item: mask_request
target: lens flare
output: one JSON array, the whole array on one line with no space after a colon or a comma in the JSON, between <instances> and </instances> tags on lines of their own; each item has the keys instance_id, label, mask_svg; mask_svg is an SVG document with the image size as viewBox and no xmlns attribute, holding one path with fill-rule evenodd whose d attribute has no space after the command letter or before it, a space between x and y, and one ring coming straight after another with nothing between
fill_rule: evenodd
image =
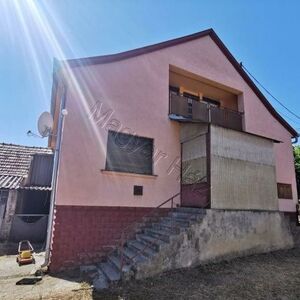
<instances>
[{"instance_id":1,"label":"lens flare","mask_svg":"<svg viewBox=\"0 0 300 300\"><path fill-rule=\"evenodd\" d=\"M64 26L48 3L31 0L12 0L0 2L0 10L4 13L3 22L6 29L10 34L10 41L14 43L22 41L22 48L28 57L27 62L34 71L33 76L41 89L43 94L44 100L49 104L49 96L47 92L46 78L45 73L50 69L44 66L56 56L60 61L62 68L62 73L74 90L76 97L80 102L82 119L91 130L99 145L100 149L104 151L104 146L99 135L99 129L89 117L90 109L87 99L93 99L93 95L90 91L88 84L96 80L93 75L86 70L82 76L79 72L75 74L72 68L70 68L66 61L67 57L78 57L77 52L72 46L67 35L64 32ZM18 37L14 34L17 30L20 34Z\"/></svg>"}]
</instances>

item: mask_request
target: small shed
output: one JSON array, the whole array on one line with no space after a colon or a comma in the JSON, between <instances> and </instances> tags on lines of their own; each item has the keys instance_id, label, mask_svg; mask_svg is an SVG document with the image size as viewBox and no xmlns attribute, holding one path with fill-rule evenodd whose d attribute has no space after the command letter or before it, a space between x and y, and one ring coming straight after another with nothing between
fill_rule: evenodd
<instances>
[{"instance_id":1,"label":"small shed","mask_svg":"<svg viewBox=\"0 0 300 300\"><path fill-rule=\"evenodd\" d=\"M53 153L52 149L43 147L35 147L1 143L0 146L0 242L17 242L24 239L27 239L35 243L43 243L46 237L47 226L50 202L51 187L53 164Z\"/></svg>"}]
</instances>

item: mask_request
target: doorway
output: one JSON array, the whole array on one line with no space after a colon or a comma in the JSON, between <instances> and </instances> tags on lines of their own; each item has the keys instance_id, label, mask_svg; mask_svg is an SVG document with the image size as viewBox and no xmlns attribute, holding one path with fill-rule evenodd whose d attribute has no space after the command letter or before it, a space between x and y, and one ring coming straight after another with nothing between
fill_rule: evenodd
<instances>
[{"instance_id":1,"label":"doorway","mask_svg":"<svg viewBox=\"0 0 300 300\"><path fill-rule=\"evenodd\" d=\"M209 153L209 126L205 124L196 124L190 123L181 125L181 205L187 207L209 208L210 204L210 184L209 180L210 176Z\"/></svg>"}]
</instances>

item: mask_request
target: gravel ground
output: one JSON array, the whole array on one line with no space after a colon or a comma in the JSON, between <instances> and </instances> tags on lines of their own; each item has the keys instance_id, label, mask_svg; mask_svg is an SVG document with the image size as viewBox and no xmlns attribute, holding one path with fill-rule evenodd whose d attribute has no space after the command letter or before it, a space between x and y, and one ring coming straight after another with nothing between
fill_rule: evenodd
<instances>
[{"instance_id":1,"label":"gravel ground","mask_svg":"<svg viewBox=\"0 0 300 300\"><path fill-rule=\"evenodd\" d=\"M267 254L256 255L224 262L202 266L191 269L183 269L166 273L161 276L149 279L127 283L122 286L116 286L109 291L93 294L93 299L109 299L113 300L122 299L148 300L179 299L249 299L300 299L300 249L291 249L293 250L279 251Z\"/></svg>"}]
</instances>

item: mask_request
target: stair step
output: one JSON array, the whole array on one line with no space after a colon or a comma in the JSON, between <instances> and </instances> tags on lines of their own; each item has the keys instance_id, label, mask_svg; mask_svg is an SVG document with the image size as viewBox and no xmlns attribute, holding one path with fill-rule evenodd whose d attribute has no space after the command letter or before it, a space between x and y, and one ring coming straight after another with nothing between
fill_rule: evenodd
<instances>
[{"instance_id":1,"label":"stair step","mask_svg":"<svg viewBox=\"0 0 300 300\"><path fill-rule=\"evenodd\" d=\"M160 230L166 230L172 234L179 234L183 229L182 227L176 224L170 224L161 222L159 223L153 224L152 228L154 228ZM178 226L175 226L176 225Z\"/></svg>"},{"instance_id":2,"label":"stair step","mask_svg":"<svg viewBox=\"0 0 300 300\"><path fill-rule=\"evenodd\" d=\"M96 291L101 291L99 290L105 289L109 287L108 281L106 277L102 271L103 270L98 269L98 275L97 277L93 279L93 283L92 284L93 286Z\"/></svg>"},{"instance_id":3,"label":"stair step","mask_svg":"<svg viewBox=\"0 0 300 300\"><path fill-rule=\"evenodd\" d=\"M145 234L147 234L155 238L162 239L160 240L167 242L167 244L170 240L170 237L171 233L163 230L160 230L152 228L148 228L144 230Z\"/></svg>"},{"instance_id":4,"label":"stair step","mask_svg":"<svg viewBox=\"0 0 300 300\"><path fill-rule=\"evenodd\" d=\"M184 227L188 227L192 222L190 220L177 218L167 217L166 217L161 220L161 222L164 224L168 224L172 225L172 223L175 227L177 226Z\"/></svg>"},{"instance_id":5,"label":"stair step","mask_svg":"<svg viewBox=\"0 0 300 300\"><path fill-rule=\"evenodd\" d=\"M108 262L103 262L105 263L100 263L99 266L101 270L105 275L108 279L110 281L116 281L120 280L121 276L120 271L118 271Z\"/></svg>"},{"instance_id":6,"label":"stair step","mask_svg":"<svg viewBox=\"0 0 300 300\"><path fill-rule=\"evenodd\" d=\"M143 252L141 254L148 256L146 257L151 257L155 255L156 255L157 251L154 250L147 245L137 240L132 240L134 241L129 241L128 244L131 247L133 247L138 250ZM145 247L146 246L148 247Z\"/></svg>"},{"instance_id":7,"label":"stair step","mask_svg":"<svg viewBox=\"0 0 300 300\"><path fill-rule=\"evenodd\" d=\"M115 255L110 255L109 254L108 259L111 263L116 269L118 271L122 270L121 269L121 256L117 254L113 254ZM127 263L126 258L125 256L123 259L123 264L122 271L124 272L128 272L130 269L131 268L130 264Z\"/></svg>"},{"instance_id":8,"label":"stair step","mask_svg":"<svg viewBox=\"0 0 300 300\"><path fill-rule=\"evenodd\" d=\"M143 262L147 260L147 257L139 252L137 249L126 246L123 248L124 254L127 257L131 263L136 263Z\"/></svg>"},{"instance_id":9,"label":"stair step","mask_svg":"<svg viewBox=\"0 0 300 300\"><path fill-rule=\"evenodd\" d=\"M204 216L204 214L195 214L183 212L170 212L169 215L169 217L174 218L177 220L196 221L202 219Z\"/></svg>"},{"instance_id":10,"label":"stair step","mask_svg":"<svg viewBox=\"0 0 300 300\"><path fill-rule=\"evenodd\" d=\"M137 234L137 240L140 241L148 243L150 248L155 249L153 250L159 251L162 247L166 245L167 243L161 240L150 236L146 234Z\"/></svg>"},{"instance_id":11,"label":"stair step","mask_svg":"<svg viewBox=\"0 0 300 300\"><path fill-rule=\"evenodd\" d=\"M206 214L206 209L202 208L198 208L186 207L177 207L176 206L175 211L188 213L195 214Z\"/></svg>"}]
</instances>

